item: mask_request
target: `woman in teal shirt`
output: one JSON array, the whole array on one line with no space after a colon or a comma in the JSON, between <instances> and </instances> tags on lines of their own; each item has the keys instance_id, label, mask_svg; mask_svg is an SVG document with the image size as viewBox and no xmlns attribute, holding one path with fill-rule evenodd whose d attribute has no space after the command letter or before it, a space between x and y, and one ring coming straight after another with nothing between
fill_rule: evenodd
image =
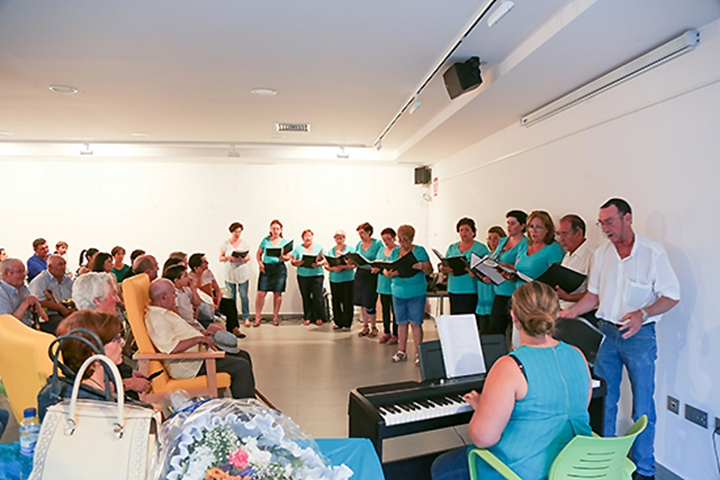
<instances>
[{"instance_id":1,"label":"woman in teal shirt","mask_svg":"<svg viewBox=\"0 0 720 480\"><path fill-rule=\"evenodd\" d=\"M493 255L496 261L510 267L514 267L519 250L527 243L527 239L524 235L527 218L527 214L520 210L512 210L506 214L508 236L501 239ZM488 328L481 333L485 334L505 334L510 324L509 303L516 286L515 281L506 281L494 287L495 295L491 311ZM490 283L489 279L483 278L484 283Z\"/></svg>"},{"instance_id":2,"label":"woman in teal shirt","mask_svg":"<svg viewBox=\"0 0 720 480\"><path fill-rule=\"evenodd\" d=\"M332 267L325 261L325 267L329 272L333 311L333 316L335 324L334 329L337 330L349 331L352 325L354 309L353 306L353 287L355 272L352 266L346 264ZM335 244L326 255L329 257L337 258L354 250L345 244L346 236L344 230L337 230L334 235Z\"/></svg>"},{"instance_id":3,"label":"woman in teal shirt","mask_svg":"<svg viewBox=\"0 0 720 480\"><path fill-rule=\"evenodd\" d=\"M477 279L469 275L466 269L461 275L454 275L452 268L443 266L441 262L437 268L444 273L448 274L448 290L450 302L450 311L452 315L463 314L474 314L478 305L478 294ZM474 240L477 232L475 221L467 216L457 221L456 228L461 241L452 244L448 247L445 257L455 257L464 256L469 263L473 253L479 257L484 257L490 252L484 244Z\"/></svg>"},{"instance_id":4,"label":"woman in teal shirt","mask_svg":"<svg viewBox=\"0 0 720 480\"><path fill-rule=\"evenodd\" d=\"M361 336L376 337L379 333L376 324L377 283L378 275L372 272L369 266L358 267L356 271L353 289L354 305L361 306L361 316L363 324L363 328L358 335ZM366 222L358 226L356 230L360 238L360 242L355 246L355 251L369 261L373 261L377 259L378 254L383 250L383 246L382 242L372 238L373 228L370 223ZM371 328L367 328L369 323Z\"/></svg>"},{"instance_id":5,"label":"woman in teal shirt","mask_svg":"<svg viewBox=\"0 0 720 480\"><path fill-rule=\"evenodd\" d=\"M384 275L378 268L372 268L373 273L379 273L377 284L377 292L380 296L382 308L382 314L384 330L384 334L379 338L379 343L386 343L390 345L397 344L398 340L398 327L394 317L393 309L392 290L392 280ZM387 227L381 231L381 237L385 248L378 253L377 260L381 260L390 261L393 250L398 247L396 240L396 233L393 228Z\"/></svg>"},{"instance_id":6,"label":"woman in teal shirt","mask_svg":"<svg viewBox=\"0 0 720 480\"><path fill-rule=\"evenodd\" d=\"M265 300L267 292L273 292L273 325L279 326L279 313L282 301L282 294L286 289L287 270L284 262L290 260L290 254L277 257L267 255L267 248L281 248L289 242L282 237L283 224L276 219L271 222L269 235L263 239L256 254L260 272L255 306L256 312L254 327L260 326Z\"/></svg>"},{"instance_id":7,"label":"woman in teal shirt","mask_svg":"<svg viewBox=\"0 0 720 480\"><path fill-rule=\"evenodd\" d=\"M533 211L528 218L529 242L525 244L519 249L515 265L515 269L533 279L537 278L545 272L552 264L562 262L564 255L563 249L555 240L555 227L551 217L546 211ZM517 281L523 283L521 279Z\"/></svg>"},{"instance_id":8,"label":"woman in teal shirt","mask_svg":"<svg viewBox=\"0 0 720 480\"><path fill-rule=\"evenodd\" d=\"M308 325L314 321L319 327L326 319L323 301L323 288L324 274L321 265L323 248L321 246L313 243L314 234L311 229L307 229L302 232L301 236L303 243L295 248L292 254L291 264L297 268L297 279L302 298L304 317L304 325ZM302 266L303 262L303 257L307 255L315 257L314 261L311 268Z\"/></svg>"},{"instance_id":9,"label":"woman in teal shirt","mask_svg":"<svg viewBox=\"0 0 720 480\"><path fill-rule=\"evenodd\" d=\"M419 364L417 352L417 346L423 341L423 323L427 286L425 275L432 273L433 269L426 250L421 246L413 244L415 229L409 225L401 225L398 229L398 235L400 246L392 251L390 260L394 262L407 255L412 253L417 261L412 267L418 272L407 278L400 277L398 270L384 270L384 275L392 279L393 306L398 327L398 352L392 357L391 362L400 362L407 359L407 341L409 324L412 324L413 339L416 346L415 364Z\"/></svg>"},{"instance_id":10,"label":"woman in teal shirt","mask_svg":"<svg viewBox=\"0 0 720 480\"><path fill-rule=\"evenodd\" d=\"M431 470L433 480L466 480L470 479L467 456L467 450L477 447L488 449L520 477L527 479L547 479L553 460L575 435L591 436L588 408L591 395L591 376L583 354L576 348L554 339L552 335L559 310L558 298L552 288L538 281L521 285L512 296L512 321L520 333L521 346L509 355L501 358L491 367L481 395L473 390L463 398L475 409L467 431L474 445L446 453L436 459ZM500 479L500 475L485 463L478 460L476 467L477 478Z\"/></svg>"}]
</instances>

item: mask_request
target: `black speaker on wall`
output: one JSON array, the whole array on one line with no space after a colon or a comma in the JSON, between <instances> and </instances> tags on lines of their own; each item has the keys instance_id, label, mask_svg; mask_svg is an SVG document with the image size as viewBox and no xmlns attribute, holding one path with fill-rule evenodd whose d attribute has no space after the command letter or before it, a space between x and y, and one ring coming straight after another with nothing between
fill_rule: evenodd
<instances>
[{"instance_id":1,"label":"black speaker on wall","mask_svg":"<svg viewBox=\"0 0 720 480\"><path fill-rule=\"evenodd\" d=\"M428 185L431 181L431 177L432 173L431 168L427 167L416 167L414 173L415 171L415 185Z\"/></svg>"},{"instance_id":2,"label":"black speaker on wall","mask_svg":"<svg viewBox=\"0 0 720 480\"><path fill-rule=\"evenodd\" d=\"M480 68L480 61L479 57L472 57L465 62L459 62L452 65L443 75L444 82L448 93L451 99L453 99L478 87L482 82Z\"/></svg>"}]
</instances>

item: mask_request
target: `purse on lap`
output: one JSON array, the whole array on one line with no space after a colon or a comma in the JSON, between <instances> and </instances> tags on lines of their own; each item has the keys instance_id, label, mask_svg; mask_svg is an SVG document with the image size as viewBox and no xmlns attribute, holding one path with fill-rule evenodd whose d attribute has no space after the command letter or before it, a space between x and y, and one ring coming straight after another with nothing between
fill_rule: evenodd
<instances>
[{"instance_id":1,"label":"purse on lap","mask_svg":"<svg viewBox=\"0 0 720 480\"><path fill-rule=\"evenodd\" d=\"M95 480L99 478L106 480L145 480L152 477L158 450L157 430L160 422L159 415L149 408L125 404L122 380L118 369L108 357L96 354L90 357L82 364L75 377L71 397L48 408L41 429L35 449L33 469L29 480ZM109 389L107 373L111 374L117 389L117 396L114 402L78 398L84 372L95 361L101 362L106 374L106 389Z\"/></svg>"}]
</instances>

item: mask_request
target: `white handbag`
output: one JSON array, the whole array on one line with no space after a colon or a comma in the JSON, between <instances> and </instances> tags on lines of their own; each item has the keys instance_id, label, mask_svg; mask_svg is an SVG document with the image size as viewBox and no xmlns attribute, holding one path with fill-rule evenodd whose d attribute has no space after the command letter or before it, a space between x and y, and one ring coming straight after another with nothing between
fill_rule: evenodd
<instances>
[{"instance_id":1,"label":"white handbag","mask_svg":"<svg viewBox=\"0 0 720 480\"><path fill-rule=\"evenodd\" d=\"M124 391L121 376L116 366L107 356L93 355L83 363L76 375L71 398L48 408L35 449L33 469L29 480L95 480L99 478L106 480L145 480L152 477L158 450L157 436L159 417L152 409L124 404ZM84 372L95 361L103 362L112 373L117 389L117 403L104 401L77 399Z\"/></svg>"}]
</instances>

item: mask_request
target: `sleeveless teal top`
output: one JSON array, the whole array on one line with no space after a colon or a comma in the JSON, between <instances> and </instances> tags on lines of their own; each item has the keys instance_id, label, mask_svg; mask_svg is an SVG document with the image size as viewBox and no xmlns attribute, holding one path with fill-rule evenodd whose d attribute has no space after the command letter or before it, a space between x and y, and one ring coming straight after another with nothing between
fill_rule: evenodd
<instances>
[{"instance_id":1,"label":"sleeveless teal top","mask_svg":"<svg viewBox=\"0 0 720 480\"><path fill-rule=\"evenodd\" d=\"M557 346L550 348L520 347L511 354L522 362L527 376L528 390L524 400L516 401L512 414L499 442L488 449L523 479L547 479L550 467L556 456L575 435L592 436L587 407L590 382L589 373L582 355L574 348L560 341ZM503 478L483 462L478 462L478 476L482 480Z\"/></svg>"}]
</instances>

